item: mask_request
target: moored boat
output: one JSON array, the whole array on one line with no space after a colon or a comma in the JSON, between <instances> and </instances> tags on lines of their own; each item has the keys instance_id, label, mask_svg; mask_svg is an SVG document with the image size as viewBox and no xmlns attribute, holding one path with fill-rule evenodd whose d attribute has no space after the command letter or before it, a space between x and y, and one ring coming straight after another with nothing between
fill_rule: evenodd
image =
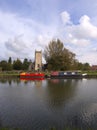
<instances>
[{"instance_id":1,"label":"moored boat","mask_svg":"<svg viewBox=\"0 0 97 130\"><path fill-rule=\"evenodd\" d=\"M39 72L35 73L28 73L22 72L24 73L20 73L20 79L24 79L33 80L40 80L44 79L44 73L37 73Z\"/></svg>"},{"instance_id":2,"label":"moored boat","mask_svg":"<svg viewBox=\"0 0 97 130\"><path fill-rule=\"evenodd\" d=\"M49 77L54 78L83 78L88 74L85 73L83 74L77 71L69 71L65 72L51 72L51 76Z\"/></svg>"}]
</instances>

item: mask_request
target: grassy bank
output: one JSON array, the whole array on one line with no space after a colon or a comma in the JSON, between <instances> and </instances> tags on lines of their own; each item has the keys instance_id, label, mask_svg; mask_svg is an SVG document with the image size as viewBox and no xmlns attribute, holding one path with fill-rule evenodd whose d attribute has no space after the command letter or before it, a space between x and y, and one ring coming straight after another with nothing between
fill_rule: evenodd
<instances>
[{"instance_id":1,"label":"grassy bank","mask_svg":"<svg viewBox=\"0 0 97 130\"><path fill-rule=\"evenodd\" d=\"M5 72L0 72L0 77L18 77L20 73L20 71L3 71Z\"/></svg>"},{"instance_id":2,"label":"grassy bank","mask_svg":"<svg viewBox=\"0 0 97 130\"><path fill-rule=\"evenodd\" d=\"M19 76L22 71L3 71L1 72L0 73L0 77L8 77L6 78L11 77L19 77ZM84 74L82 73L87 73L87 76L84 77L89 78L97 78L97 71L83 71L80 73ZM45 75L50 76L50 72L46 71L48 72L43 72Z\"/></svg>"},{"instance_id":3,"label":"grassy bank","mask_svg":"<svg viewBox=\"0 0 97 130\"><path fill-rule=\"evenodd\" d=\"M82 71L82 73L87 73L86 79L87 78L97 78L97 71Z\"/></svg>"},{"instance_id":4,"label":"grassy bank","mask_svg":"<svg viewBox=\"0 0 97 130\"><path fill-rule=\"evenodd\" d=\"M0 130L21 130L23 129L17 128L0 128ZM84 130L81 128L82 129L78 128L68 128L70 127L62 129L60 130ZM42 129L45 130L58 130L55 128L49 128L51 129L47 128L49 129ZM90 128L87 128L89 129L85 129L88 130L94 130Z\"/></svg>"}]
</instances>

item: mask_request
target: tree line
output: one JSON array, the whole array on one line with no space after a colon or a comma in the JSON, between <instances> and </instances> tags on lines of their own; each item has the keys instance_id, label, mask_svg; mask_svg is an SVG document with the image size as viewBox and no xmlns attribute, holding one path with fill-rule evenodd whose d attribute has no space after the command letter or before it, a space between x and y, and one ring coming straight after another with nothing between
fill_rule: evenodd
<instances>
[{"instance_id":1,"label":"tree line","mask_svg":"<svg viewBox=\"0 0 97 130\"><path fill-rule=\"evenodd\" d=\"M46 62L47 63L43 65L43 70L47 70L46 69L50 71L52 70L56 71L57 69L57 71L74 70L89 70L90 68L90 67L89 63L83 63L79 62L76 58L76 54L72 52L66 48L64 46L63 42L61 42L58 38L57 40L53 40L49 42L49 43L45 48L43 54L44 58ZM30 65L32 64L33 65L35 63L30 60L29 61L26 57L22 62L19 58L13 61L11 57L9 57L9 59L7 61L5 60L0 61L0 67L2 71L6 71L19 70L23 70L27 71L28 70ZM32 67L34 66L30 66Z\"/></svg>"},{"instance_id":2,"label":"tree line","mask_svg":"<svg viewBox=\"0 0 97 130\"><path fill-rule=\"evenodd\" d=\"M30 59L29 61L26 57L23 61L23 63L18 57L16 60L12 61L12 59L10 56L8 60L4 60L0 61L0 67L2 71L6 71L19 70L26 70L27 71L29 67L30 64L32 63Z\"/></svg>"}]
</instances>

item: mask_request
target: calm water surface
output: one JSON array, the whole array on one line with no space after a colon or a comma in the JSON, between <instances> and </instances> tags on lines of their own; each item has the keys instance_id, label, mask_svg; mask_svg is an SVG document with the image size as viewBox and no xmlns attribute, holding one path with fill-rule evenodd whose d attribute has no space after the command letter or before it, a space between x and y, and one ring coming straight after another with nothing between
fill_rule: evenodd
<instances>
[{"instance_id":1,"label":"calm water surface","mask_svg":"<svg viewBox=\"0 0 97 130\"><path fill-rule=\"evenodd\" d=\"M19 128L23 130L48 130L53 127L54 127L58 130L62 130L68 127L72 130L74 128L76 128L84 130L90 129L95 130L97 130L97 79L59 79L61 80L55 79L50 79L39 81L21 81L18 79L2 79L4 80L0 80L0 127Z\"/></svg>"}]
</instances>

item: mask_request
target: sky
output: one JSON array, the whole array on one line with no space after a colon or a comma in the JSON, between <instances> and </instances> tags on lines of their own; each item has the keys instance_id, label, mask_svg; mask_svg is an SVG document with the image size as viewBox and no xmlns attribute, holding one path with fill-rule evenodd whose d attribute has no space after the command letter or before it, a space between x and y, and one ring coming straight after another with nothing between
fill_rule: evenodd
<instances>
[{"instance_id":1,"label":"sky","mask_svg":"<svg viewBox=\"0 0 97 130\"><path fill-rule=\"evenodd\" d=\"M49 42L53 40L60 39L63 43L65 48L69 49L71 51L76 54L76 59L80 62L84 63L88 62L91 65L97 65L97 0L0 0L0 60L9 59L7 58L12 57L12 59L16 59L18 58L22 59L27 58L33 60L34 60L35 55L35 50L41 51L43 52L45 48L49 43Z\"/></svg>"}]
</instances>

